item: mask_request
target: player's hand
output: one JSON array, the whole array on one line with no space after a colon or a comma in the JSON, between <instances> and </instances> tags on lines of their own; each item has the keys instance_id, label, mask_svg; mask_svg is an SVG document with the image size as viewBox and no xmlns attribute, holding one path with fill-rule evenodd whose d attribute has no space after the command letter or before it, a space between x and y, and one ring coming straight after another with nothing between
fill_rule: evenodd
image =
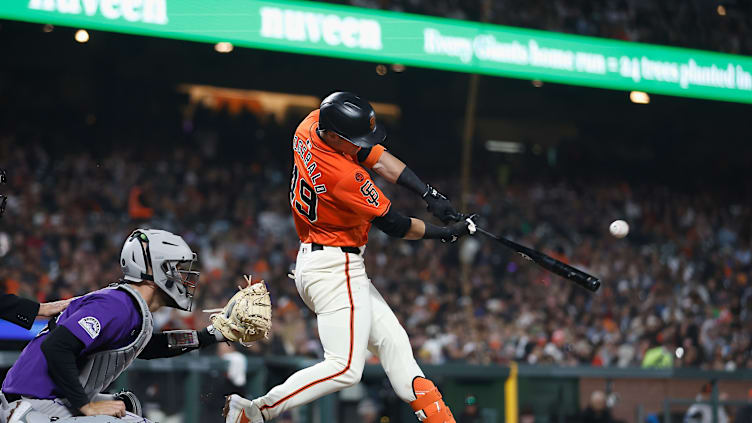
<instances>
[{"instance_id":1,"label":"player's hand","mask_svg":"<svg viewBox=\"0 0 752 423\"><path fill-rule=\"evenodd\" d=\"M447 242L452 243L456 241L460 238L467 235L473 235L476 231L476 225L475 220L478 216L475 214L468 215L470 216L462 215L465 219L444 228L447 230L441 238L442 242Z\"/></svg>"},{"instance_id":2,"label":"player's hand","mask_svg":"<svg viewBox=\"0 0 752 423\"><path fill-rule=\"evenodd\" d=\"M126 414L126 408L123 401L100 401L96 402L91 402L81 407L80 410L85 416L94 416L103 415L117 417L124 417Z\"/></svg>"},{"instance_id":3,"label":"player's hand","mask_svg":"<svg viewBox=\"0 0 752 423\"><path fill-rule=\"evenodd\" d=\"M70 299L51 302L41 304L39 309L38 316L43 317L52 317L60 313L67 308L71 301L72 301L78 297L75 297Z\"/></svg>"},{"instance_id":4,"label":"player's hand","mask_svg":"<svg viewBox=\"0 0 752 423\"><path fill-rule=\"evenodd\" d=\"M125 405L126 411L135 414L139 416L143 416L143 410L141 404L139 400L133 392L123 390L113 396L115 401L122 401Z\"/></svg>"},{"instance_id":5,"label":"player's hand","mask_svg":"<svg viewBox=\"0 0 752 423\"><path fill-rule=\"evenodd\" d=\"M451 203L446 197L431 186L427 184L426 191L422 196L422 197L427 204L427 210L444 223L445 225L453 221L456 221L459 214L454 208Z\"/></svg>"}]
</instances>

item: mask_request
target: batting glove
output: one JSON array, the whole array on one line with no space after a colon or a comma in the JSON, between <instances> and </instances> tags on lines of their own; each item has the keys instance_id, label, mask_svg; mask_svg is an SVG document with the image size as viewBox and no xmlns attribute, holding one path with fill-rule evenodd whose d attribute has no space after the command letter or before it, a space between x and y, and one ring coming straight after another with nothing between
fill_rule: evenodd
<instances>
[{"instance_id":1,"label":"batting glove","mask_svg":"<svg viewBox=\"0 0 752 423\"><path fill-rule=\"evenodd\" d=\"M427 204L427 210L444 223L445 225L453 221L456 221L459 214L454 208L448 198L439 192L429 184L426 185L426 190L422 197Z\"/></svg>"},{"instance_id":2,"label":"batting glove","mask_svg":"<svg viewBox=\"0 0 752 423\"><path fill-rule=\"evenodd\" d=\"M467 235L473 235L476 231L476 225L475 220L478 216L476 214L472 214L466 217L463 221L455 223L449 226L445 227L446 233L441 238L442 242L447 242L451 243L455 242L460 238Z\"/></svg>"}]
</instances>

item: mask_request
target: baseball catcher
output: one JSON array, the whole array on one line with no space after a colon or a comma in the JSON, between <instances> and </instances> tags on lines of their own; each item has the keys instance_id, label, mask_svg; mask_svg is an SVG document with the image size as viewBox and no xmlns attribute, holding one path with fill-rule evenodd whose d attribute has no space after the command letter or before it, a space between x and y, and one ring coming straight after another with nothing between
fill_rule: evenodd
<instances>
[{"instance_id":1,"label":"baseball catcher","mask_svg":"<svg viewBox=\"0 0 752 423\"><path fill-rule=\"evenodd\" d=\"M200 273L194 269L198 257L180 236L163 230L137 229L127 238L121 251L120 264L124 275L121 280L105 288L76 299L33 340L28 344L5 378L0 395L0 423L48 423L52 420L63 423L149 422L142 417L140 403L130 391L111 396L101 392L137 358L146 359L172 357L225 340L250 341L266 334L269 329L270 312L249 316L239 310L257 311L264 309L242 305L240 300L226 307L229 319L212 319L221 325L221 329L209 326L200 331L182 330L153 333L152 313L164 306L190 311ZM264 297L265 289L253 288L253 295L243 295L256 303L268 304L268 294Z\"/></svg>"}]
</instances>

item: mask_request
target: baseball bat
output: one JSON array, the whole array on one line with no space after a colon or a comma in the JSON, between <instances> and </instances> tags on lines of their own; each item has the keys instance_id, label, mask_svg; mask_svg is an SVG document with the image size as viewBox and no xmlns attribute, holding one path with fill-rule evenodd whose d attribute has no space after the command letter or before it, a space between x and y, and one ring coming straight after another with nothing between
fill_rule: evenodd
<instances>
[{"instance_id":1,"label":"baseball bat","mask_svg":"<svg viewBox=\"0 0 752 423\"><path fill-rule=\"evenodd\" d=\"M495 240L518 253L522 257L535 263L547 270L573 282L582 287L592 292L596 292L599 288L601 284L599 279L585 272L564 263L538 251L529 248L507 239L503 237L497 236L481 228L476 226L477 231Z\"/></svg>"}]
</instances>

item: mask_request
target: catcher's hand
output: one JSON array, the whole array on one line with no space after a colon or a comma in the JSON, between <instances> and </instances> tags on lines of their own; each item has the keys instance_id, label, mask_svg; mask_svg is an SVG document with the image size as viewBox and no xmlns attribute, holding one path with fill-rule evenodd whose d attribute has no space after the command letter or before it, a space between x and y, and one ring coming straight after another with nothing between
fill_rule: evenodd
<instances>
[{"instance_id":1,"label":"catcher's hand","mask_svg":"<svg viewBox=\"0 0 752 423\"><path fill-rule=\"evenodd\" d=\"M251 283L251 276L243 276L249 284L234 295L220 313L215 313L210 316L213 327L221 332L227 340L247 345L262 338L267 338L271 330L271 301L269 293L264 282Z\"/></svg>"}]
</instances>

